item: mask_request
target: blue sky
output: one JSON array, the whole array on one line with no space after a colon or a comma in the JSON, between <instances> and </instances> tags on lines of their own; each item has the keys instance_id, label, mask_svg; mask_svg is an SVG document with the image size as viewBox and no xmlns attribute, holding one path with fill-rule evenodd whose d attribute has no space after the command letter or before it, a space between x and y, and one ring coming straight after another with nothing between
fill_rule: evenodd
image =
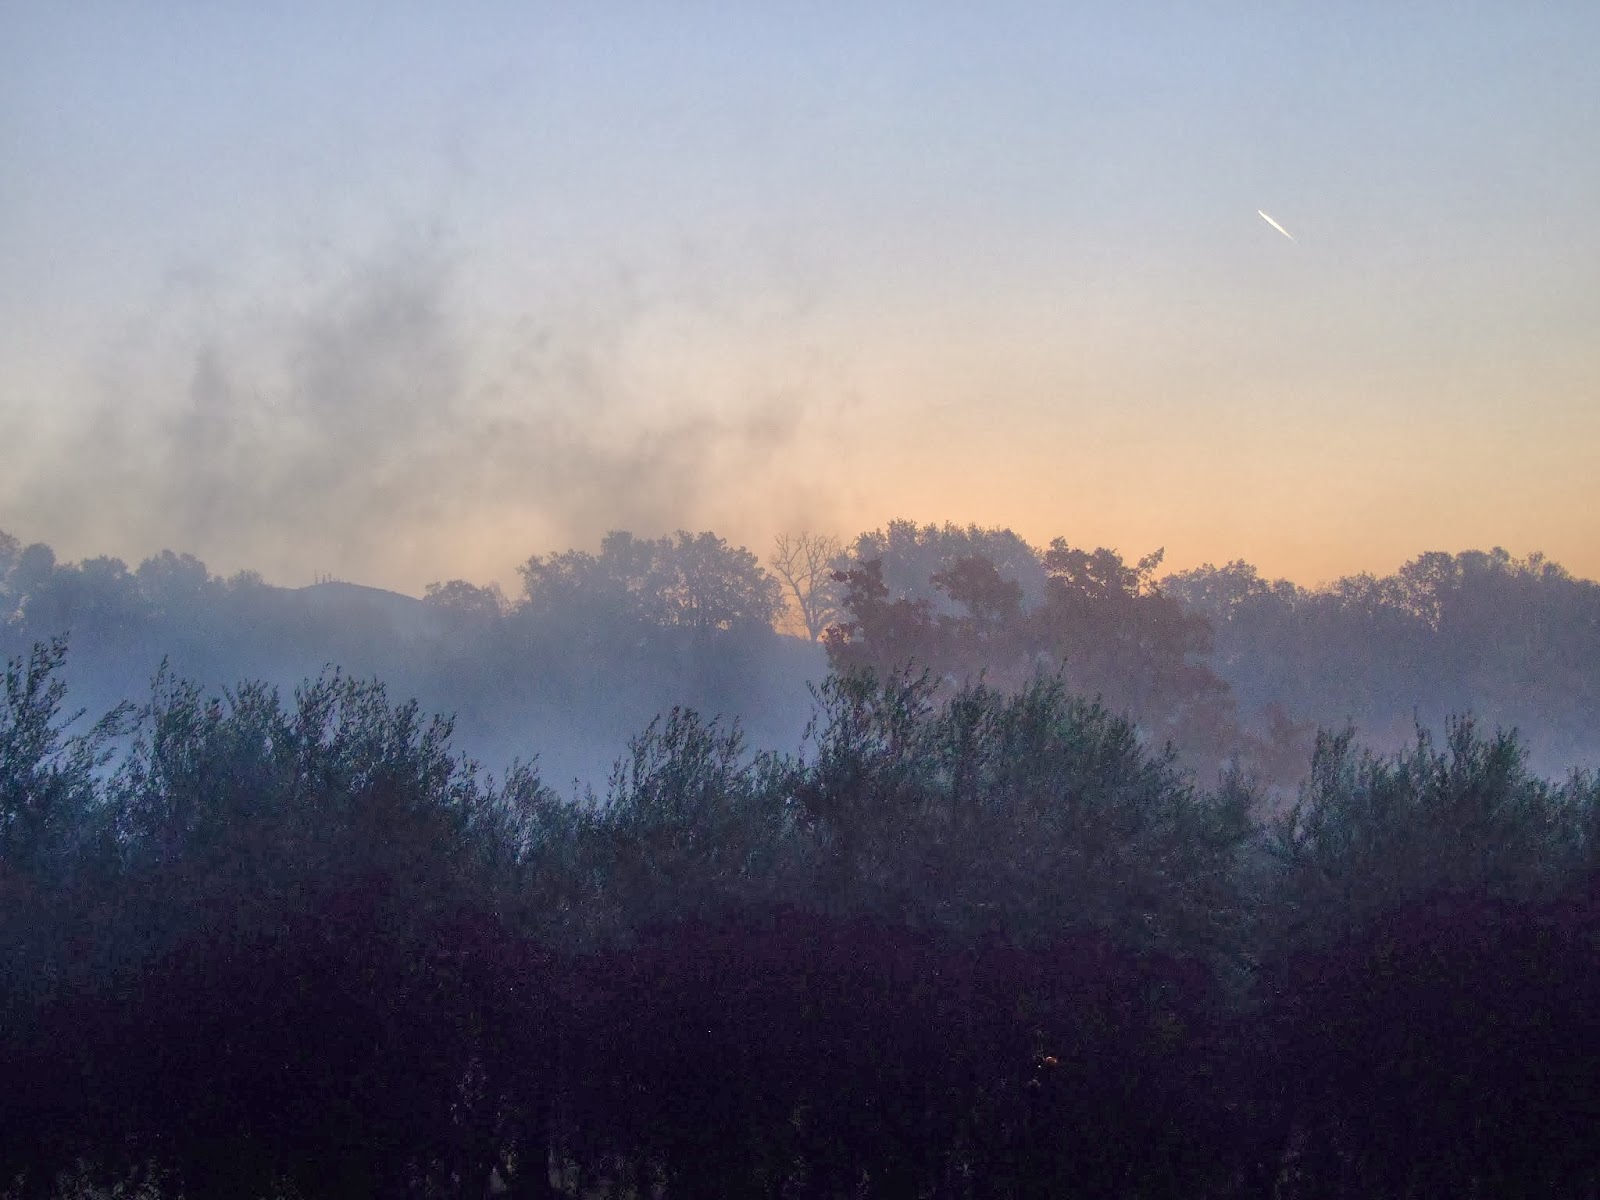
<instances>
[{"instance_id":1,"label":"blue sky","mask_svg":"<svg viewBox=\"0 0 1600 1200\"><path fill-rule=\"evenodd\" d=\"M761 551L779 529L859 530L896 516L991 524L1139 553L1164 544L1175 567L1241 556L1305 582L1394 565L1423 549L1542 549L1585 575L1600 576L1600 337L1600 84L1588 58L1600 40L1600 6L1483 4L873 6L334 5L0 4L0 529L76 554L191 549L221 571L250 566L290 583L323 571L415 590L434 577L503 578L529 553L594 541L606 528L712 527ZM1260 208L1295 233L1291 244L1257 217Z\"/></svg>"}]
</instances>

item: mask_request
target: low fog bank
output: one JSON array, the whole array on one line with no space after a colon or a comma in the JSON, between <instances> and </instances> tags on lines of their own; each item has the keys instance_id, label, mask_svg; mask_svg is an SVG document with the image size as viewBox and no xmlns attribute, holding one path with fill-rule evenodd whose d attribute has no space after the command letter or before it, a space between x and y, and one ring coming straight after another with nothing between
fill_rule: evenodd
<instances>
[{"instance_id":1,"label":"low fog bank","mask_svg":"<svg viewBox=\"0 0 1600 1200\"><path fill-rule=\"evenodd\" d=\"M383 682L393 701L416 700L422 710L455 716L454 746L496 772L536 758L540 775L557 790L604 789L616 760L653 719L678 705L739 725L752 747L797 750L811 709L806 683L826 674L826 659L818 644L775 631L772 608L753 613L629 611L626 579L608 597L598 579L557 601L548 595L509 603L496 590L453 580L420 598L334 579L295 589L272 586L251 572L217 579L194 557L166 552L130 570L119 560L104 557L58 565L48 547L6 545L1 639L8 658L25 654L30 644L65 634L71 649L63 674L75 704L93 717L125 700L142 704L163 661L171 674L215 692L254 679L290 692L327 671Z\"/></svg>"},{"instance_id":2,"label":"low fog bank","mask_svg":"<svg viewBox=\"0 0 1600 1200\"><path fill-rule=\"evenodd\" d=\"M1061 537L1039 549L1008 530L895 522L847 541L808 533L779 538L766 561L707 532L652 540L614 531L597 548L529 557L515 597L459 579L433 584L422 599L333 579L299 589L276 588L249 571L221 580L194 557L166 551L132 568L112 557L60 564L49 547L0 535L0 641L9 657L58 634L70 637L67 677L75 703L96 714L123 700L142 701L160 665L213 691L253 678L290 690L330 668L385 682L392 698L456 716L455 745L494 771L537 756L541 776L557 790L603 789L627 742L676 705L741 724L747 749L798 750L814 702L808 688L832 671L927 672L944 695L974 679L1011 691L1042 673L1134 720L1148 746L1169 745L1204 784L1235 762L1267 786L1293 790L1305 776L1317 731L1354 727L1362 743L1384 753L1412 743L1418 724L1440 730L1451 717L1470 714L1484 730L1517 728L1532 770L1554 779L1600 759L1600 587L1535 554L1519 559L1504 551L1422 554L1388 576L1356 575L1316 589L1266 579L1243 561L1162 576L1160 550L1129 563L1116 550L1076 548Z\"/></svg>"}]
</instances>

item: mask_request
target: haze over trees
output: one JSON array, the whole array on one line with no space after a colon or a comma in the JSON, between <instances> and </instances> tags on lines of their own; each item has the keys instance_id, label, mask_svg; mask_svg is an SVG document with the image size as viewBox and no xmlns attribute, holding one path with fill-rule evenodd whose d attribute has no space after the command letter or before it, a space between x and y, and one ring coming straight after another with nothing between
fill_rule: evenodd
<instances>
[{"instance_id":1,"label":"haze over trees","mask_svg":"<svg viewBox=\"0 0 1600 1200\"><path fill-rule=\"evenodd\" d=\"M431 585L421 600L335 581L287 591L246 572L222 581L187 554L60 563L48 547L0 537L0 628L9 656L0 728L0 1189L4 1194L483 1195L847 1196L1592 1194L1600 1179L1587 1099L1600 1090L1593 1017L1600 1008L1600 780L1541 766L1593 738L1600 589L1533 555L1424 555L1391 575L1312 590L1265 581L1241 562L1159 578L1161 555L1027 544L1010 532L896 522L845 545L813 534L780 540L772 570L711 533L606 537L597 550L530 556L517 597L457 579Z\"/></svg>"},{"instance_id":2,"label":"haze over trees","mask_svg":"<svg viewBox=\"0 0 1600 1200\"><path fill-rule=\"evenodd\" d=\"M452 728L376 685L329 672L286 695L254 682L213 693L163 673L139 703L86 730L69 724L60 645L38 645L6 668L0 739L0 1187L6 1195L473 1196L992 1196L1125 1195L1243 1196L1590 1195L1600 1181L1592 1124L1600 964L1600 779L1584 774L1554 785L1528 772L1519 739L1459 721L1388 756L1361 751L1347 732L1319 735L1307 781L1277 817L1237 772L1205 787L1119 716L1040 676L1014 689L863 672L824 681L803 754L750 753L736 728L677 708L631 739L605 792L569 801L525 765L489 778L452 750Z\"/></svg>"},{"instance_id":3,"label":"haze over trees","mask_svg":"<svg viewBox=\"0 0 1600 1200\"><path fill-rule=\"evenodd\" d=\"M674 537L648 541L620 531L607 534L597 556L575 550L556 555L531 557L519 570L524 582L527 616L536 619L599 611L606 617L654 627L724 630L771 627L783 607L779 584L762 569L754 555L707 532L694 535L681 531Z\"/></svg>"},{"instance_id":4,"label":"haze over trees","mask_svg":"<svg viewBox=\"0 0 1600 1200\"><path fill-rule=\"evenodd\" d=\"M1390 577L1355 576L1315 590L1264 580L1244 562L1158 577L1160 550L1130 564L1113 550L1077 548L1060 537L1040 552L1006 532L897 522L862 538L841 568L845 615L828 638L834 666L921 664L952 682L979 677L1012 685L1035 671L1060 672L1070 686L1132 716L1156 745L1169 740L1202 772L1236 754L1268 780L1291 785L1303 777L1315 728L1352 722L1377 745L1396 750L1410 739L1418 719L1439 726L1453 713L1473 712L1489 726L1521 727L1537 767L1554 775L1600 756L1600 584L1574 578L1537 554L1518 561L1504 551L1421 555Z\"/></svg>"},{"instance_id":5,"label":"haze over trees","mask_svg":"<svg viewBox=\"0 0 1600 1200\"><path fill-rule=\"evenodd\" d=\"M1157 551L1130 568L1111 550L1085 552L1058 538L1041 556L1011 536L990 538L1000 543L995 553L984 553L978 531L919 530L897 522L881 540L857 545L857 565L845 572L848 619L832 629L828 641L832 665L846 671L869 665L883 670L919 663L953 685L980 678L1011 689L1038 674L1059 675L1071 691L1101 698L1112 710L1128 714L1159 745L1173 743L1211 775L1244 747L1226 685L1203 663L1210 649L1209 627L1155 587L1152 578L1162 556ZM916 590L902 581L924 578Z\"/></svg>"},{"instance_id":6,"label":"haze over trees","mask_svg":"<svg viewBox=\"0 0 1600 1200\"><path fill-rule=\"evenodd\" d=\"M1472 713L1487 727L1519 727L1535 768L1552 776L1600 757L1600 584L1575 578L1537 554L1519 560L1502 551L1422 554L1388 577L1348 577L1316 590L1264 578L1242 561L1162 576L1159 549L1131 563L1114 550L1080 548L1061 538L1037 549L1009 531L895 521L846 543L811 532L780 537L768 564L708 532L650 539L615 531L598 548L530 556L515 596L459 579L430 585L422 600L330 580L301 590L272 587L248 571L222 581L191 556L165 551L131 569L113 557L61 564L47 545L0 542L0 638L9 654L71 630L73 688L94 709L140 697L160 662L216 688L244 676L290 686L332 664L383 678L430 709L461 715L463 748L496 765L538 749L550 778L602 782L621 742L674 703L741 719L756 745L793 749L807 717L805 684L832 670L926 668L947 688L978 679L1007 691L1043 674L1131 719L1154 749L1170 742L1204 780L1235 760L1269 783L1291 788L1304 777L1316 728L1352 723L1371 744L1392 750L1408 743L1417 721L1437 727L1455 713Z\"/></svg>"},{"instance_id":7,"label":"haze over trees","mask_svg":"<svg viewBox=\"0 0 1600 1200\"><path fill-rule=\"evenodd\" d=\"M1599 758L1600 588L1533 554L1424 554L1395 572L1306 590L1237 563L1160 576L1162 554L1028 544L1009 531L895 522L846 543L812 533L780 539L768 568L712 533L608 534L598 548L529 556L517 595L456 579L430 585L421 599L332 580L284 590L247 571L222 580L188 554L60 562L49 547L0 535L0 647L9 659L0 732L0 1195L481 1196L492 1184L514 1195L877 1196L1592 1194L1600 1183L1589 1105L1600 1060L1600 779L1572 768Z\"/></svg>"},{"instance_id":8,"label":"haze over trees","mask_svg":"<svg viewBox=\"0 0 1600 1200\"><path fill-rule=\"evenodd\" d=\"M1600 583L1576 578L1538 553L1519 559L1498 548L1490 552L1423 553L1389 576L1356 575L1315 591L1263 578L1242 561L1183 573L1163 581L1167 591L1212 626L1215 668L1246 708L1271 706L1323 722L1346 716L1369 737L1394 748L1409 738L1414 716L1437 725L1453 712L1473 711L1486 726L1518 726L1541 768L1553 772L1600 757Z\"/></svg>"},{"instance_id":9,"label":"haze over trees","mask_svg":"<svg viewBox=\"0 0 1600 1200\"><path fill-rule=\"evenodd\" d=\"M620 746L656 714L680 703L743 717L753 736L785 748L797 744L808 710L803 681L824 671L820 650L772 631L781 606L777 585L752 554L708 533L649 540L618 532L606 538L598 554L576 551L530 558L522 567L523 592L514 597L459 579L431 585L422 600L330 579L299 590L274 587L249 572L219 580L193 558L164 553L133 569L109 557L59 565L47 546L10 547L0 586L0 640L9 654L70 630L76 652L69 667L75 690L91 708L142 697L159 664L218 688L248 676L289 688L335 663L356 674L381 676L433 709L461 716L464 748L497 766L538 749L550 778L603 783Z\"/></svg>"}]
</instances>

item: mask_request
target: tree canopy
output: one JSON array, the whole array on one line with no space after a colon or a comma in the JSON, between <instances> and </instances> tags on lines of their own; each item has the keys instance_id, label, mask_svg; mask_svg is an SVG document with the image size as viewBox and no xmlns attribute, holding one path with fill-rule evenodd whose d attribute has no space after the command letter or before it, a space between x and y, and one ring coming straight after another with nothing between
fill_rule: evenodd
<instances>
[{"instance_id":1,"label":"tree canopy","mask_svg":"<svg viewBox=\"0 0 1600 1200\"><path fill-rule=\"evenodd\" d=\"M648 625L726 630L741 627L770 627L782 609L779 585L747 549L733 547L711 532L687 533L653 540L638 538L624 531L615 531L604 537L597 555L575 550L547 556L533 555L521 568L527 609L541 616L565 611L599 613Z\"/></svg>"}]
</instances>

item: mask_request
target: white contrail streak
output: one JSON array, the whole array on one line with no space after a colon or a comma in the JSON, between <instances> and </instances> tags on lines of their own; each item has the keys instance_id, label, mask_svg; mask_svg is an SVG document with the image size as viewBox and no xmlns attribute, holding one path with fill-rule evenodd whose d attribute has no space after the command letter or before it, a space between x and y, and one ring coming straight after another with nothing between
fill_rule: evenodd
<instances>
[{"instance_id":1,"label":"white contrail streak","mask_svg":"<svg viewBox=\"0 0 1600 1200\"><path fill-rule=\"evenodd\" d=\"M1281 225L1269 215L1258 209L1258 215L1260 216L1275 229L1291 241L1297 243L1295 238Z\"/></svg>"}]
</instances>

